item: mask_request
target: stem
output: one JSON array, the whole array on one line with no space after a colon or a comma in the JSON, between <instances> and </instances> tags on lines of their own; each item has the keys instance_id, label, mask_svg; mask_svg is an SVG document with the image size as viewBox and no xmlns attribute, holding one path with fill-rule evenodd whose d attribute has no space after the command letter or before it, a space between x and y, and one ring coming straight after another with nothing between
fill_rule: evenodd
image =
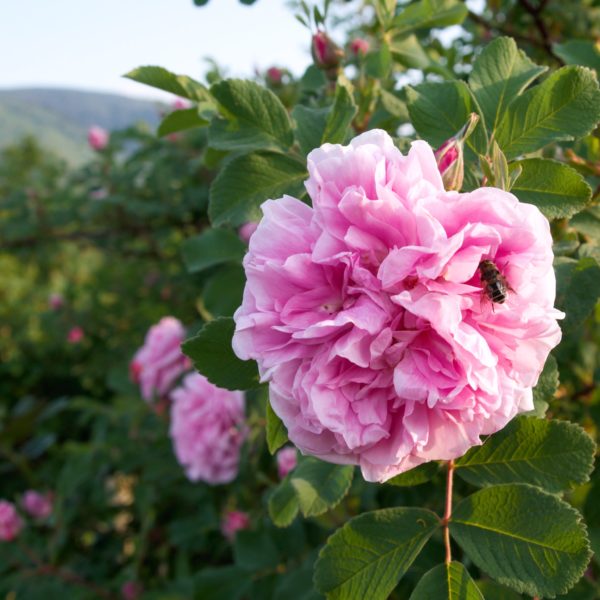
<instances>
[{"instance_id":1,"label":"stem","mask_svg":"<svg viewBox=\"0 0 600 600\"><path fill-rule=\"evenodd\" d=\"M446 551L445 563L450 564L452 560L451 551L449 525L449 521L451 516L452 510L453 475L455 466L453 460L448 461L447 480L446 490L445 509L444 516L442 522L444 529L444 543Z\"/></svg>"}]
</instances>

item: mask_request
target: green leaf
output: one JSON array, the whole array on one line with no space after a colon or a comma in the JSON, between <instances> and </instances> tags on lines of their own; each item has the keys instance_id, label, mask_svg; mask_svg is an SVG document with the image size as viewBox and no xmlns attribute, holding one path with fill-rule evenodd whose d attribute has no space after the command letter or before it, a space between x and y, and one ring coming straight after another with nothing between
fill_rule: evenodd
<instances>
[{"instance_id":1,"label":"green leaf","mask_svg":"<svg viewBox=\"0 0 600 600\"><path fill-rule=\"evenodd\" d=\"M295 134L303 154L307 154L314 149L320 146L322 142L323 136L330 112L330 108L311 108L301 105L296 105L292 111L292 115L297 125Z\"/></svg>"},{"instance_id":2,"label":"green leaf","mask_svg":"<svg viewBox=\"0 0 600 600\"><path fill-rule=\"evenodd\" d=\"M251 583L250 575L242 568L235 566L228 566L226 567L210 568L202 570L195 577L195 588L196 596L205 600L236 600L246 595Z\"/></svg>"},{"instance_id":3,"label":"green leaf","mask_svg":"<svg viewBox=\"0 0 600 600\"><path fill-rule=\"evenodd\" d=\"M484 596L485 600L523 600L523 597L515 592L489 579L484 580L477 580L476 582L477 586Z\"/></svg>"},{"instance_id":4,"label":"green leaf","mask_svg":"<svg viewBox=\"0 0 600 600\"><path fill-rule=\"evenodd\" d=\"M536 205L548 219L561 218L568 218L584 209L591 200L592 190L583 177L574 169L562 163L542 158L530 158L515 163L522 168L522 172L514 184L511 190L521 201Z\"/></svg>"},{"instance_id":5,"label":"green leaf","mask_svg":"<svg viewBox=\"0 0 600 600\"><path fill-rule=\"evenodd\" d=\"M430 66L431 61L417 37L413 33L407 36L405 35L393 38L390 45L391 52L399 63L408 68L425 69Z\"/></svg>"},{"instance_id":6,"label":"green leaf","mask_svg":"<svg viewBox=\"0 0 600 600\"><path fill-rule=\"evenodd\" d=\"M267 443L269 451L272 455L282 446L288 441L287 431L283 423L273 410L268 398L266 399L266 419L267 423L266 430Z\"/></svg>"},{"instance_id":7,"label":"green leaf","mask_svg":"<svg viewBox=\"0 0 600 600\"><path fill-rule=\"evenodd\" d=\"M314 580L316 588L327 596L328 600L385 600L418 555L427 541L439 526L439 518L431 511L419 508L391 508L365 513L352 519L330 537L322 550L316 563Z\"/></svg>"},{"instance_id":8,"label":"green leaf","mask_svg":"<svg viewBox=\"0 0 600 600\"><path fill-rule=\"evenodd\" d=\"M600 74L600 49L597 42L590 40L577 40L573 39L561 44L554 44L553 49L555 54L559 56L566 64L579 65L591 68Z\"/></svg>"},{"instance_id":9,"label":"green leaf","mask_svg":"<svg viewBox=\"0 0 600 600\"><path fill-rule=\"evenodd\" d=\"M235 564L247 571L254 572L277 566L279 558L277 549L273 541L266 531L263 530L259 531L244 530L236 532L234 546L234 554Z\"/></svg>"},{"instance_id":10,"label":"green leaf","mask_svg":"<svg viewBox=\"0 0 600 600\"><path fill-rule=\"evenodd\" d=\"M396 5L396 0L375 0L374 5L378 21L385 30L390 24L393 17L394 17Z\"/></svg>"},{"instance_id":11,"label":"green leaf","mask_svg":"<svg viewBox=\"0 0 600 600\"><path fill-rule=\"evenodd\" d=\"M462 23L466 17L468 13L467 7L463 3L458 0L420 0L409 5L398 15L393 19L393 31L394 35L411 32L419 29L437 27L443 27Z\"/></svg>"},{"instance_id":12,"label":"green leaf","mask_svg":"<svg viewBox=\"0 0 600 600\"><path fill-rule=\"evenodd\" d=\"M570 225L579 232L583 234L596 244L600 244L600 206L595 205L576 215L571 221Z\"/></svg>"},{"instance_id":13,"label":"green leaf","mask_svg":"<svg viewBox=\"0 0 600 600\"><path fill-rule=\"evenodd\" d=\"M189 77L182 75L177 75L159 66L144 66L134 69L123 76L146 85L198 102L205 102L213 104L214 102L208 90L199 82Z\"/></svg>"},{"instance_id":14,"label":"green leaf","mask_svg":"<svg viewBox=\"0 0 600 600\"><path fill-rule=\"evenodd\" d=\"M411 121L418 134L434 147L438 147L445 141L456 134L466 123L471 113L481 114L467 85L461 81L444 81L446 82L424 83L414 87L407 87L407 102ZM466 145L477 153L485 154L487 149L487 142L483 125L479 123L470 137L466 140Z\"/></svg>"},{"instance_id":15,"label":"green leaf","mask_svg":"<svg viewBox=\"0 0 600 600\"><path fill-rule=\"evenodd\" d=\"M438 565L426 573L418 583L410 597L411 600L484 600L484 598L474 582L465 568L461 563L455 562Z\"/></svg>"},{"instance_id":16,"label":"green leaf","mask_svg":"<svg viewBox=\"0 0 600 600\"><path fill-rule=\"evenodd\" d=\"M579 425L559 420L545 420L534 417L518 417L509 423L504 429L489 437L483 445L473 448L455 462L456 473L471 484L480 486L507 483L530 483L541 487L551 492L559 492L587 482L593 467L595 448L594 442Z\"/></svg>"},{"instance_id":17,"label":"green leaf","mask_svg":"<svg viewBox=\"0 0 600 600\"><path fill-rule=\"evenodd\" d=\"M200 234L184 241L181 247L182 256L187 270L192 273L199 272L219 264L230 262L241 262L247 248L237 234L229 230L208 228Z\"/></svg>"},{"instance_id":18,"label":"green leaf","mask_svg":"<svg viewBox=\"0 0 600 600\"><path fill-rule=\"evenodd\" d=\"M406 103L396 95L392 93L382 89L380 93L380 101L383 108L391 115L405 122L409 121L409 115Z\"/></svg>"},{"instance_id":19,"label":"green leaf","mask_svg":"<svg viewBox=\"0 0 600 600\"><path fill-rule=\"evenodd\" d=\"M228 224L238 226L250 221L258 221L261 216L260 206L266 199L276 199L288 194L296 197L302 193L304 181L307 177L306 166L296 160L277 153L262 152L240 156L228 162L215 179L210 189L209 216L214 226Z\"/></svg>"},{"instance_id":20,"label":"green leaf","mask_svg":"<svg viewBox=\"0 0 600 600\"><path fill-rule=\"evenodd\" d=\"M258 387L259 383L257 367L255 361L242 361L235 355L231 346L235 325L233 319L228 317L220 317L206 324L195 337L190 338L182 344L182 350L192 361L196 369L205 376L214 384L220 387L231 390L246 390Z\"/></svg>"},{"instance_id":21,"label":"green leaf","mask_svg":"<svg viewBox=\"0 0 600 600\"><path fill-rule=\"evenodd\" d=\"M557 294L555 306L566 313L566 317L560 326L563 331L570 331L578 328L590 314L600 297L600 268L594 259L586 256L578 261L568 258L560 257L555 259L555 268L557 283Z\"/></svg>"},{"instance_id":22,"label":"green leaf","mask_svg":"<svg viewBox=\"0 0 600 600\"><path fill-rule=\"evenodd\" d=\"M197 127L203 127L208 125L209 121L200 116L197 108L192 108L186 109L175 110L167 115L162 121L159 126L157 132L158 136L163 136L185 130Z\"/></svg>"},{"instance_id":23,"label":"green leaf","mask_svg":"<svg viewBox=\"0 0 600 600\"><path fill-rule=\"evenodd\" d=\"M291 121L285 107L273 92L252 81L231 79L218 82L211 87L211 93L218 102L227 120L214 119L209 131L209 146L221 150L242 151L261 149L276 151L288 149L293 143L293 134Z\"/></svg>"},{"instance_id":24,"label":"green leaf","mask_svg":"<svg viewBox=\"0 0 600 600\"><path fill-rule=\"evenodd\" d=\"M386 43L382 43L379 49L369 52L366 57L365 62L366 71L369 76L379 79L384 79L389 76L392 66L392 58L390 48Z\"/></svg>"},{"instance_id":25,"label":"green leaf","mask_svg":"<svg viewBox=\"0 0 600 600\"><path fill-rule=\"evenodd\" d=\"M202 298L205 309L209 312L212 317L227 316L232 316L237 308L241 305L246 281L245 272L241 265L228 265L217 272L207 280L202 292Z\"/></svg>"},{"instance_id":26,"label":"green leaf","mask_svg":"<svg viewBox=\"0 0 600 600\"><path fill-rule=\"evenodd\" d=\"M548 67L539 66L532 62L523 51L518 49L514 39L506 37L500 37L488 44L474 62L473 69L469 79L470 86L482 110L489 133L495 130L509 103L516 97L531 83L545 71Z\"/></svg>"},{"instance_id":27,"label":"green leaf","mask_svg":"<svg viewBox=\"0 0 600 600\"><path fill-rule=\"evenodd\" d=\"M386 481L385 483L396 486L402 486L406 487L419 485L430 481L437 473L439 469L439 464L434 461L417 466L410 470L400 474Z\"/></svg>"},{"instance_id":28,"label":"green leaf","mask_svg":"<svg viewBox=\"0 0 600 600\"><path fill-rule=\"evenodd\" d=\"M356 113L357 109L351 91L348 84L338 82L336 89L334 104L329 114L323 134L321 139L321 143L341 143L345 142L349 134L349 128Z\"/></svg>"},{"instance_id":29,"label":"green leaf","mask_svg":"<svg viewBox=\"0 0 600 600\"><path fill-rule=\"evenodd\" d=\"M584 136L594 128L600 118L600 92L594 71L581 67L570 66L559 69L539 85L534 87L512 101L499 124L496 133L496 140L509 159L538 150L551 142L570 140Z\"/></svg>"},{"instance_id":30,"label":"green leaf","mask_svg":"<svg viewBox=\"0 0 600 600\"><path fill-rule=\"evenodd\" d=\"M450 523L450 533L475 565L501 583L521 593L549 597L568 591L582 575L590 559L590 550L585 528L577 511L557 497L532 486L516 484L484 488L460 502L453 512Z\"/></svg>"},{"instance_id":31,"label":"green leaf","mask_svg":"<svg viewBox=\"0 0 600 600\"><path fill-rule=\"evenodd\" d=\"M545 415L550 401L554 396L559 384L559 374L556 360L553 355L549 355L536 385L533 390L533 401L535 407L533 413L535 416L542 417Z\"/></svg>"},{"instance_id":32,"label":"green leaf","mask_svg":"<svg viewBox=\"0 0 600 600\"><path fill-rule=\"evenodd\" d=\"M299 504L295 488L291 484L289 475L276 487L269 499L268 504L269 515L273 522L278 527L287 527L292 523L299 511Z\"/></svg>"},{"instance_id":33,"label":"green leaf","mask_svg":"<svg viewBox=\"0 0 600 600\"><path fill-rule=\"evenodd\" d=\"M301 512L305 517L318 516L328 511L337 505L346 495L352 482L354 471L354 466L343 466L329 463L310 457L304 457L299 460L298 465L291 474L290 479L292 485L296 491Z\"/></svg>"}]
</instances>

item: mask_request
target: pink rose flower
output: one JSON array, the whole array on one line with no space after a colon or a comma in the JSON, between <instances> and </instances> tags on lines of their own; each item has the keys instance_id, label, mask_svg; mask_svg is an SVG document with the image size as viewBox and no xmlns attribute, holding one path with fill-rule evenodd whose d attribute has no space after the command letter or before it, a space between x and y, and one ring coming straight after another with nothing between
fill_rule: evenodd
<instances>
[{"instance_id":1,"label":"pink rose flower","mask_svg":"<svg viewBox=\"0 0 600 600\"><path fill-rule=\"evenodd\" d=\"M92 126L88 132L88 142L91 148L97 151L105 149L109 142L110 136L108 132L104 129L100 127L96 126Z\"/></svg>"},{"instance_id":2,"label":"pink rose flower","mask_svg":"<svg viewBox=\"0 0 600 600\"><path fill-rule=\"evenodd\" d=\"M276 457L279 479L284 479L288 473L295 469L297 462L297 449L289 446L283 448L277 452Z\"/></svg>"},{"instance_id":3,"label":"pink rose flower","mask_svg":"<svg viewBox=\"0 0 600 600\"><path fill-rule=\"evenodd\" d=\"M59 293L51 293L48 299L48 304L50 309L54 311L60 310L64 305L64 297Z\"/></svg>"},{"instance_id":4,"label":"pink rose flower","mask_svg":"<svg viewBox=\"0 0 600 600\"><path fill-rule=\"evenodd\" d=\"M172 105L172 109L175 110L183 110L187 109L191 107L191 103L186 100L183 99L178 97L173 101Z\"/></svg>"},{"instance_id":5,"label":"pink rose flower","mask_svg":"<svg viewBox=\"0 0 600 600\"><path fill-rule=\"evenodd\" d=\"M370 45L368 41L364 39L360 38L356 38L350 42L350 49L352 53L356 56L361 55L366 55L369 50Z\"/></svg>"},{"instance_id":6,"label":"pink rose flower","mask_svg":"<svg viewBox=\"0 0 600 600\"><path fill-rule=\"evenodd\" d=\"M307 187L314 208L288 196L262 204L264 216L252 238L244 262L247 279L242 306L235 313L234 351L242 359L257 359L262 379L270 383L270 403L287 428L290 439L301 451L335 463L359 465L367 481L383 481L427 461L453 459L480 442L480 436L496 432L517 414L533 409L532 392L550 350L560 341L561 333L556 320L564 315L552 307L556 292L550 226L538 209L497 188L483 188L467 193L445 192L432 149L423 141L414 142L407 156L402 155L386 132L375 129L357 137L347 146L326 144L309 154ZM490 302L483 287L479 264L484 260L493 261L510 286L504 304Z\"/></svg>"},{"instance_id":7,"label":"pink rose flower","mask_svg":"<svg viewBox=\"0 0 600 600\"><path fill-rule=\"evenodd\" d=\"M128 581L122 584L121 591L121 595L124 600L137 600L141 597L143 592L143 588L141 584L135 581Z\"/></svg>"},{"instance_id":8,"label":"pink rose flower","mask_svg":"<svg viewBox=\"0 0 600 600\"><path fill-rule=\"evenodd\" d=\"M242 225L239 229L238 234L240 238L243 242L248 243L252 235L256 230L258 226L258 222L249 222Z\"/></svg>"},{"instance_id":9,"label":"pink rose flower","mask_svg":"<svg viewBox=\"0 0 600 600\"><path fill-rule=\"evenodd\" d=\"M276 67L269 67L266 72L267 78L272 84L277 85L281 84L283 76L283 71Z\"/></svg>"},{"instance_id":10,"label":"pink rose flower","mask_svg":"<svg viewBox=\"0 0 600 600\"><path fill-rule=\"evenodd\" d=\"M143 398L150 403L155 397L163 397L169 392L177 378L191 367L189 360L182 352L180 347L186 336L185 330L179 319L169 316L161 319L159 323L151 327L146 336L144 344L136 353L130 365L130 375L132 380L140 385Z\"/></svg>"},{"instance_id":11,"label":"pink rose flower","mask_svg":"<svg viewBox=\"0 0 600 600\"><path fill-rule=\"evenodd\" d=\"M17 512L15 507L12 503L5 500L0 500L0 541L11 541L17 537L23 527L23 523Z\"/></svg>"},{"instance_id":12,"label":"pink rose flower","mask_svg":"<svg viewBox=\"0 0 600 600\"><path fill-rule=\"evenodd\" d=\"M221 530L223 535L232 543L235 538L236 531L247 529L250 525L250 520L247 513L239 511L228 511L224 516L221 523Z\"/></svg>"},{"instance_id":13,"label":"pink rose flower","mask_svg":"<svg viewBox=\"0 0 600 600\"><path fill-rule=\"evenodd\" d=\"M181 387L174 390L171 394L172 401L170 434L178 461L184 467L187 476L192 482L201 480L213 485L231 482L237 476L241 447L246 435L244 424L244 410L245 402L243 393L219 388L211 383L203 376L197 373L193 373L186 376Z\"/></svg>"},{"instance_id":14,"label":"pink rose flower","mask_svg":"<svg viewBox=\"0 0 600 600\"><path fill-rule=\"evenodd\" d=\"M53 506L53 498L51 493L42 494L33 490L27 490L23 496L21 502L23 509L31 516L38 519L46 519L52 514Z\"/></svg>"},{"instance_id":15,"label":"pink rose flower","mask_svg":"<svg viewBox=\"0 0 600 600\"><path fill-rule=\"evenodd\" d=\"M67 335L67 343L74 345L79 344L83 340L84 336L84 332L82 328L78 326L73 326L69 331Z\"/></svg>"}]
</instances>

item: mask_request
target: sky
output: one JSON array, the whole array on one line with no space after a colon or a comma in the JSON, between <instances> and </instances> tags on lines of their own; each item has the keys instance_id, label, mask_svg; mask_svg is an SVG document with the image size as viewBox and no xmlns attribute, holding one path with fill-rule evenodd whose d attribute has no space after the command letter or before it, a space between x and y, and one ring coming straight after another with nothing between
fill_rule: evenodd
<instances>
[{"instance_id":1,"label":"sky","mask_svg":"<svg viewBox=\"0 0 600 600\"><path fill-rule=\"evenodd\" d=\"M140 65L159 65L175 72L201 79L208 68L202 58L210 56L226 67L228 76L251 76L255 68L265 69L272 65L289 67L295 73L301 73L309 63L310 32L297 21L283 0L259 0L252 6L243 5L237 0L210 0L207 6L195 7L192 0L41 0L13 1L3 0L0 12L0 88L25 87L62 87L114 92L137 97L161 98L161 93L121 77L126 72Z\"/></svg>"}]
</instances>

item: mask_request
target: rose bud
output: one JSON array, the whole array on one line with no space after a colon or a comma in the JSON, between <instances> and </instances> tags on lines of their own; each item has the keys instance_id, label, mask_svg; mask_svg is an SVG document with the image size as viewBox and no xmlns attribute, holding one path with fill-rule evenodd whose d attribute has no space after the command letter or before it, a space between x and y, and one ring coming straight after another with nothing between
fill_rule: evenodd
<instances>
[{"instance_id":1,"label":"rose bud","mask_svg":"<svg viewBox=\"0 0 600 600\"><path fill-rule=\"evenodd\" d=\"M96 126L92 126L88 132L88 142L91 148L97 151L105 149L109 142L110 135L106 130L100 127Z\"/></svg>"},{"instance_id":2,"label":"rose bud","mask_svg":"<svg viewBox=\"0 0 600 600\"><path fill-rule=\"evenodd\" d=\"M288 473L296 467L297 463L297 450L293 447L290 446L283 448L277 452L276 457L279 479L284 479Z\"/></svg>"},{"instance_id":3,"label":"rose bud","mask_svg":"<svg viewBox=\"0 0 600 600\"><path fill-rule=\"evenodd\" d=\"M221 525L221 530L224 537L230 541L233 541L237 532L248 528L250 524L249 516L245 512L237 511L228 511L223 517Z\"/></svg>"},{"instance_id":4,"label":"rose bud","mask_svg":"<svg viewBox=\"0 0 600 600\"><path fill-rule=\"evenodd\" d=\"M21 502L23 509L31 516L37 519L47 519L52 513L53 508L52 495L51 493L42 494L33 490L27 490L23 496Z\"/></svg>"},{"instance_id":5,"label":"rose bud","mask_svg":"<svg viewBox=\"0 0 600 600\"><path fill-rule=\"evenodd\" d=\"M366 55L369 50L369 43L367 40L360 38L356 38L350 42L350 49L352 53L356 56L362 55Z\"/></svg>"},{"instance_id":6,"label":"rose bud","mask_svg":"<svg viewBox=\"0 0 600 600\"><path fill-rule=\"evenodd\" d=\"M283 71L276 67L271 67L266 71L267 80L273 85L281 85L283 76Z\"/></svg>"},{"instance_id":7,"label":"rose bud","mask_svg":"<svg viewBox=\"0 0 600 600\"><path fill-rule=\"evenodd\" d=\"M314 62L317 67L330 73L336 73L344 55L343 50L328 36L326 32L319 30L313 35L312 42L312 54Z\"/></svg>"}]
</instances>

